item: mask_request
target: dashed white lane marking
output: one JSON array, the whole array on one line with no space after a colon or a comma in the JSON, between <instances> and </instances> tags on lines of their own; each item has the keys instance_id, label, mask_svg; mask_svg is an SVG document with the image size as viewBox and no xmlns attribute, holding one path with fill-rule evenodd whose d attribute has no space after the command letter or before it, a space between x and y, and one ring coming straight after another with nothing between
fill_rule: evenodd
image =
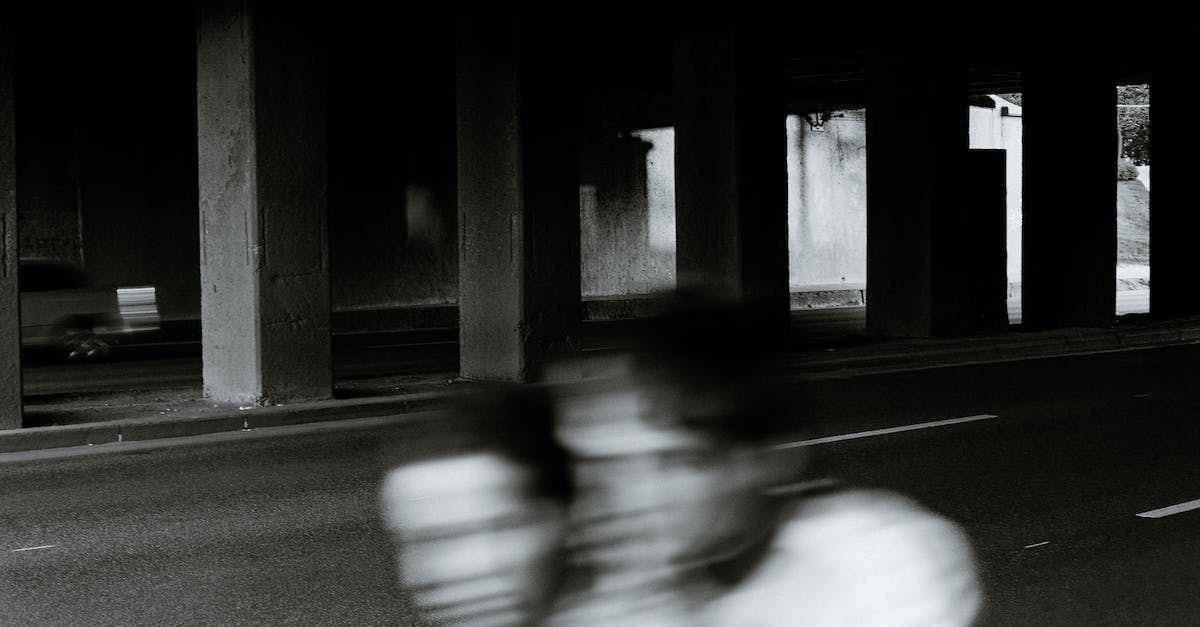
<instances>
[{"instance_id":1,"label":"dashed white lane marking","mask_svg":"<svg viewBox=\"0 0 1200 627\"><path fill-rule=\"evenodd\" d=\"M12 549L11 552L20 552L38 550L46 549L55 547L58 545L40 545L42 546L29 547L17 549Z\"/></svg>"},{"instance_id":2,"label":"dashed white lane marking","mask_svg":"<svg viewBox=\"0 0 1200 627\"><path fill-rule=\"evenodd\" d=\"M996 418L998 415L984 414L970 416L936 421L920 423L833 436L824 437L775 445L774 449L784 449L816 445L849 440L865 438L908 431L946 426Z\"/></svg>"},{"instance_id":3,"label":"dashed white lane marking","mask_svg":"<svg viewBox=\"0 0 1200 627\"><path fill-rule=\"evenodd\" d=\"M834 487L840 485L840 481L834 478L821 478L811 480L766 488L765 493L770 496L783 496L801 493L812 490L816 490Z\"/></svg>"},{"instance_id":4,"label":"dashed white lane marking","mask_svg":"<svg viewBox=\"0 0 1200 627\"><path fill-rule=\"evenodd\" d=\"M1027 545L1023 548L1027 549L1034 548L1047 545L1049 544L1049 541L1045 541L1037 543L1028 545Z\"/></svg>"},{"instance_id":5,"label":"dashed white lane marking","mask_svg":"<svg viewBox=\"0 0 1200 627\"><path fill-rule=\"evenodd\" d=\"M1200 499L1195 500L1136 514L1137 517L1148 518L1160 518L1193 510L1200 509Z\"/></svg>"},{"instance_id":6,"label":"dashed white lane marking","mask_svg":"<svg viewBox=\"0 0 1200 627\"><path fill-rule=\"evenodd\" d=\"M1144 394L1136 394L1131 397L1133 398L1146 398L1150 397L1150 394L1146 394L1142 393Z\"/></svg>"}]
</instances>

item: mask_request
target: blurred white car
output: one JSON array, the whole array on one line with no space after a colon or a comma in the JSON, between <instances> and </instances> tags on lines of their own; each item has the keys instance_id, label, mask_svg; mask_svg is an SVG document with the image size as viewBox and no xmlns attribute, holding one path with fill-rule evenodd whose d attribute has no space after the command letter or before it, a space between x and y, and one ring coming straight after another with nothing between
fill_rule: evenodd
<instances>
[{"instance_id":1,"label":"blurred white car","mask_svg":"<svg viewBox=\"0 0 1200 627\"><path fill-rule=\"evenodd\" d=\"M97 357L106 354L113 343L128 335L158 330L159 324L155 287L150 286L118 287L95 285L81 269L69 264L51 260L21 259L19 279L22 347L57 350L69 358Z\"/></svg>"}]
</instances>

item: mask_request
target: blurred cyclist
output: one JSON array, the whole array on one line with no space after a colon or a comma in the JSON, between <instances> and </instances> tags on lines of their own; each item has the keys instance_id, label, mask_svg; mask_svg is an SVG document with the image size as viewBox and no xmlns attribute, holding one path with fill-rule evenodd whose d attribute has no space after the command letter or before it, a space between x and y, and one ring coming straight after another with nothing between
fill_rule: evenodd
<instances>
[{"instance_id":1,"label":"blurred cyclist","mask_svg":"<svg viewBox=\"0 0 1200 627\"><path fill-rule=\"evenodd\" d=\"M403 463L387 472L380 489L381 509L386 528L393 534L400 582L425 620L432 624L490 626L537 624L546 611L560 581L566 512L574 493L566 453L554 439L551 408L536 389L505 389L502 393L486 395L446 426L449 432L420 438L421 451L411 451Z\"/></svg>"},{"instance_id":2,"label":"blurred cyclist","mask_svg":"<svg viewBox=\"0 0 1200 627\"><path fill-rule=\"evenodd\" d=\"M789 500L769 495L782 475L768 455L769 444L785 433L782 406L766 383L772 363L769 347L735 307L701 299L688 301L661 320L649 342L631 355L612 359L604 373L559 399L561 436L575 455L580 491L576 512L575 544L599 572L591 591L561 600L552 622L559 625L629 624L742 626L809 625L875 625L958 626L971 624L981 600L969 543L958 527L896 494L847 490Z\"/></svg>"}]
</instances>

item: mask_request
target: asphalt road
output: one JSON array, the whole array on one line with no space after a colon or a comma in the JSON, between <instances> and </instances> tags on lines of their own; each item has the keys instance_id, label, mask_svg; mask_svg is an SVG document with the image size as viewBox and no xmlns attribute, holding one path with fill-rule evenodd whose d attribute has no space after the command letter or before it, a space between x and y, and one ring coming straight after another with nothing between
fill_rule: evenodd
<instances>
[{"instance_id":1,"label":"asphalt road","mask_svg":"<svg viewBox=\"0 0 1200 627\"><path fill-rule=\"evenodd\" d=\"M891 374L793 384L789 411L799 430L791 441L810 458L807 478L833 478L849 486L897 489L962 524L975 544L987 593L983 625L1192 625L1200 618L1200 509L1154 519L1136 515L1200 498L1200 392L1194 382L1200 363L1200 346L1177 347ZM229 624L376 625L408 623L405 606L392 578L385 541L375 517L375 484L388 457L388 430L338 430L315 426L181 439L159 449L151 445L79 456L56 453L0 457L0 625L225 625ZM968 422L871 435L873 430L970 417ZM828 442L828 437L867 434Z\"/></svg>"},{"instance_id":2,"label":"asphalt road","mask_svg":"<svg viewBox=\"0 0 1200 627\"><path fill-rule=\"evenodd\" d=\"M410 622L394 579L386 539L377 520L374 496L384 438L380 431L323 432L283 436L243 434L196 438L167 448L0 465L0 578L0 624L7 626L272 625L402 625Z\"/></svg>"},{"instance_id":3,"label":"asphalt road","mask_svg":"<svg viewBox=\"0 0 1200 627\"><path fill-rule=\"evenodd\" d=\"M874 486L898 490L965 525L981 560L988 599L983 625L1195 625L1200 619L1200 509L1154 520L1136 515L1200 498L1200 421L1200 396L1194 382L1200 363L1200 348L1188 346L856 378L805 387L805 411L810 418L806 439L956 418L995 416L970 422L811 446L816 474L833 477L853 486Z\"/></svg>"}]
</instances>

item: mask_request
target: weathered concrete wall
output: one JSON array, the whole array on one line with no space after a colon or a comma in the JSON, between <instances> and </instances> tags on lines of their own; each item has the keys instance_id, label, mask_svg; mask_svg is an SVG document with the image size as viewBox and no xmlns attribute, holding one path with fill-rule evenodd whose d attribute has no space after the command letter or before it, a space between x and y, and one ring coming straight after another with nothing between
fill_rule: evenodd
<instances>
[{"instance_id":1,"label":"weathered concrete wall","mask_svg":"<svg viewBox=\"0 0 1200 627\"><path fill-rule=\"evenodd\" d=\"M582 146L583 180L580 191L581 231L581 284L583 298L595 298L652 293L672 288L675 284L675 141L674 128L635 130L619 138L611 137L596 144Z\"/></svg>"},{"instance_id":2,"label":"weathered concrete wall","mask_svg":"<svg viewBox=\"0 0 1200 627\"><path fill-rule=\"evenodd\" d=\"M866 141L864 112L858 111L837 111L821 129L815 130L799 116L788 116L788 173L789 283L793 291L815 286L842 286L861 287L866 281Z\"/></svg>"},{"instance_id":3,"label":"weathered concrete wall","mask_svg":"<svg viewBox=\"0 0 1200 627\"><path fill-rule=\"evenodd\" d=\"M199 310L199 222L197 205L194 12L165 4L154 10L156 28L148 30L140 19L109 25L88 39L90 53L84 57L78 80L79 199L83 264L97 281L115 285L155 285L161 315L167 318L193 317Z\"/></svg>"},{"instance_id":4,"label":"weathered concrete wall","mask_svg":"<svg viewBox=\"0 0 1200 627\"><path fill-rule=\"evenodd\" d=\"M195 11L187 2L129 5L81 8L67 21L43 7L24 5L18 85L25 97L18 102L20 126L21 251L23 256L43 256L82 264L98 281L122 285L145 284L157 287L161 314L168 319L199 317L199 222L197 213ZM449 47L448 25L425 24L398 43L390 35L394 20L362 21L362 13L341 6L331 13L330 34L335 39L330 52L330 236L331 288L334 308L351 310L457 301L457 281L452 50L431 55L436 46ZM142 28L147 11L153 12L155 29Z\"/></svg>"},{"instance_id":5,"label":"weathered concrete wall","mask_svg":"<svg viewBox=\"0 0 1200 627\"><path fill-rule=\"evenodd\" d=\"M172 3L160 4L74 7L68 18L46 7L25 6L22 14L18 82L23 97L18 103L22 255L53 258L83 265L99 282L123 285L155 285L161 314L168 317L196 316L199 308L196 197L194 8ZM156 27L144 27L150 18Z\"/></svg>"},{"instance_id":6,"label":"weathered concrete wall","mask_svg":"<svg viewBox=\"0 0 1200 627\"><path fill-rule=\"evenodd\" d=\"M20 255L26 257L44 257L75 263L81 262L78 204L78 151L76 129L78 125L77 76L72 65L76 42L71 39L69 30L63 38L53 36L51 11L23 3L17 16L21 25L16 43L15 90L23 95L15 103L20 132L16 134L17 176L17 201L21 208Z\"/></svg>"},{"instance_id":7,"label":"weathered concrete wall","mask_svg":"<svg viewBox=\"0 0 1200 627\"><path fill-rule=\"evenodd\" d=\"M648 207L648 235L654 263L648 279L663 288L673 288L675 284L675 193L674 180L675 158L674 129L669 127L636 131L634 135L650 143L651 147L646 156Z\"/></svg>"},{"instance_id":8,"label":"weathered concrete wall","mask_svg":"<svg viewBox=\"0 0 1200 627\"><path fill-rule=\"evenodd\" d=\"M994 96L995 108L970 106L970 140L972 149L1002 149L1006 151L1005 159L1007 195L1006 227L1007 253L1007 275L1010 283L1019 283L1021 279L1021 197L1022 140L1021 107Z\"/></svg>"},{"instance_id":9,"label":"weathered concrete wall","mask_svg":"<svg viewBox=\"0 0 1200 627\"><path fill-rule=\"evenodd\" d=\"M653 172L660 178L652 181L650 155L659 147L633 133L604 137L597 145L584 147L584 178L580 190L581 250L581 282L583 296L590 297L652 293L670 286L674 257L674 232L670 234L670 247L652 244L651 227L662 228L651 210L662 212L663 201L650 195L660 194L666 185L673 189L673 171L664 182L661 170ZM673 197L667 209L674 211Z\"/></svg>"},{"instance_id":10,"label":"weathered concrete wall","mask_svg":"<svg viewBox=\"0 0 1200 627\"><path fill-rule=\"evenodd\" d=\"M866 281L866 144L864 111L836 111L821 129L815 130L799 116L788 116L789 230L790 287L794 291L817 287L828 288L842 284L860 288ZM1006 149L1008 273L1011 281L1020 282L1021 172L1021 136L1020 107L1000 101L995 109L969 106L971 149Z\"/></svg>"},{"instance_id":11,"label":"weathered concrete wall","mask_svg":"<svg viewBox=\"0 0 1200 627\"><path fill-rule=\"evenodd\" d=\"M331 299L335 310L365 310L403 305L450 303L457 301L457 219L455 181L454 40L450 24L423 22L419 28L405 28L403 37L396 37L396 25L413 20L400 8L380 9L378 4L363 5L396 19L363 20L363 6L340 4L329 12L329 131Z\"/></svg>"}]
</instances>

